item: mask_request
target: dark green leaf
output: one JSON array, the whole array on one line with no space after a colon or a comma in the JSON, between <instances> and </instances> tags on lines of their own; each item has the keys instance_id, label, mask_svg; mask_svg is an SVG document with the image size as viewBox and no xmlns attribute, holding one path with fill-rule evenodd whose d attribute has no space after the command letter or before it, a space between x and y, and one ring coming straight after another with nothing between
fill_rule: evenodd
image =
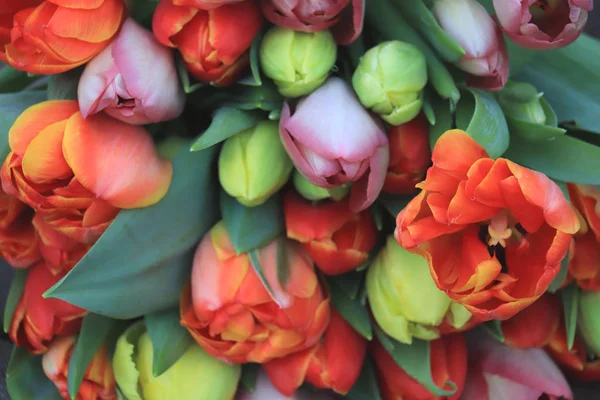
<instances>
[{"instance_id":1,"label":"dark green leaf","mask_svg":"<svg viewBox=\"0 0 600 400\"><path fill-rule=\"evenodd\" d=\"M402 211L410 201L412 197L404 195L394 195L382 192L377 200L381 203L394 219L396 218L400 211Z\"/></svg>"},{"instance_id":2,"label":"dark green leaf","mask_svg":"<svg viewBox=\"0 0 600 400\"><path fill-rule=\"evenodd\" d=\"M334 280L336 284L350 299L354 300L358 298L361 289L364 283L365 277L365 271L351 271L340 275L334 276L329 279Z\"/></svg>"},{"instance_id":3,"label":"dark green leaf","mask_svg":"<svg viewBox=\"0 0 600 400\"><path fill-rule=\"evenodd\" d=\"M381 400L381 397L373 363L369 356L367 356L364 362L359 376L357 380L346 397L351 400Z\"/></svg>"},{"instance_id":4,"label":"dark green leaf","mask_svg":"<svg viewBox=\"0 0 600 400\"><path fill-rule=\"evenodd\" d=\"M432 150L434 148L437 141L442 134L449 130L453 128L453 116L450 108L450 104L446 101L442 99L434 99L432 104L432 108L435 114L436 118L435 124L430 127L429 136L430 146Z\"/></svg>"},{"instance_id":5,"label":"dark green leaf","mask_svg":"<svg viewBox=\"0 0 600 400\"><path fill-rule=\"evenodd\" d=\"M4 94L0 94L0 157L3 161L9 153L10 149L8 142L8 133L15 120L24 110L35 104L42 102L46 100L46 92L43 90L38 90L34 91L27 91L16 93Z\"/></svg>"},{"instance_id":6,"label":"dark green leaf","mask_svg":"<svg viewBox=\"0 0 600 400\"><path fill-rule=\"evenodd\" d=\"M180 323L180 315L179 308L174 308L169 310L151 313L145 316L145 321L148 335L152 343L153 349L153 376L160 376L179 360L189 347L194 341L188 332Z\"/></svg>"},{"instance_id":7,"label":"dark green leaf","mask_svg":"<svg viewBox=\"0 0 600 400\"><path fill-rule=\"evenodd\" d=\"M498 158L505 152L509 145L509 131L504 114L500 106L492 94L486 91L474 88L469 88L463 95L457 106L456 113L456 124L457 128L464 130L483 147L484 147L491 158Z\"/></svg>"},{"instance_id":8,"label":"dark green leaf","mask_svg":"<svg viewBox=\"0 0 600 400\"><path fill-rule=\"evenodd\" d=\"M168 193L160 202L147 208L121 211L107 230L79 263L65 277L46 293L47 297L59 298L93 312L115 318L130 319L177 305L182 288L189 279L194 249L198 242L218 219L217 184L212 167L217 148L211 148L200 152L192 153L185 149L173 160L173 180Z\"/></svg>"},{"instance_id":9,"label":"dark green leaf","mask_svg":"<svg viewBox=\"0 0 600 400\"><path fill-rule=\"evenodd\" d=\"M259 122L265 118L261 113L254 111L246 111L227 106L217 109L214 115L210 126L193 144L189 150L196 151L202 150L219 143L233 136L254 126Z\"/></svg>"},{"instance_id":10,"label":"dark green leaf","mask_svg":"<svg viewBox=\"0 0 600 400\"><path fill-rule=\"evenodd\" d=\"M240 254L264 246L285 232L284 219L281 196L277 194L271 197L264 204L254 207L245 207L235 199L223 191L221 191L221 211L227 232L237 253Z\"/></svg>"},{"instance_id":11,"label":"dark green leaf","mask_svg":"<svg viewBox=\"0 0 600 400\"><path fill-rule=\"evenodd\" d=\"M430 125L435 125L436 123L436 117L435 112L433 108L430 96L427 91L425 91L422 108L423 113L425 116L427 120Z\"/></svg>"},{"instance_id":12,"label":"dark green leaf","mask_svg":"<svg viewBox=\"0 0 600 400\"><path fill-rule=\"evenodd\" d=\"M60 74L51 75L48 82L47 93L48 100L77 100L79 80L83 71L83 66Z\"/></svg>"},{"instance_id":13,"label":"dark green leaf","mask_svg":"<svg viewBox=\"0 0 600 400\"><path fill-rule=\"evenodd\" d=\"M512 161L543 173L552 178L563 181L585 184L600 184L600 175L596 172L600 170L600 147L590 144L568 136L559 136L549 140L532 143L523 140L516 135L511 138L510 146L504 156Z\"/></svg>"},{"instance_id":14,"label":"dark green leaf","mask_svg":"<svg viewBox=\"0 0 600 400\"><path fill-rule=\"evenodd\" d=\"M288 281L290 274L290 265L288 261L288 257L284 238L280 237L277 240L276 264L277 268L277 277L278 281L282 287L285 287Z\"/></svg>"},{"instance_id":15,"label":"dark green leaf","mask_svg":"<svg viewBox=\"0 0 600 400\"><path fill-rule=\"evenodd\" d=\"M333 306L340 314L359 334L368 340L372 340L372 325L369 313L365 306L361 303L359 299L351 299L349 295L337 284L335 278L329 276L328 281L331 294L331 303Z\"/></svg>"},{"instance_id":16,"label":"dark green leaf","mask_svg":"<svg viewBox=\"0 0 600 400\"><path fill-rule=\"evenodd\" d=\"M182 57L178 56L176 58L176 65L178 72L179 77L183 87L185 93L188 94L193 93L202 88L206 86L203 82L198 82L192 77L191 77L189 73ZM191 83L193 79L195 83Z\"/></svg>"},{"instance_id":17,"label":"dark green leaf","mask_svg":"<svg viewBox=\"0 0 600 400\"><path fill-rule=\"evenodd\" d=\"M380 203L376 203L370 208L377 230L380 231L383 229L384 223L384 218L388 217L387 216L387 213L384 207Z\"/></svg>"},{"instance_id":18,"label":"dark green leaf","mask_svg":"<svg viewBox=\"0 0 600 400\"><path fill-rule=\"evenodd\" d=\"M244 83L251 86L258 86L262 85L262 81L260 71L259 52L263 37L263 33L255 36L250 49L250 67L252 75L250 80L248 80Z\"/></svg>"},{"instance_id":19,"label":"dark green leaf","mask_svg":"<svg viewBox=\"0 0 600 400\"><path fill-rule=\"evenodd\" d=\"M152 30L152 18L155 10L160 0L128 0L128 10L132 18L142 25L148 29Z\"/></svg>"},{"instance_id":20,"label":"dark green leaf","mask_svg":"<svg viewBox=\"0 0 600 400\"><path fill-rule=\"evenodd\" d=\"M4 332L8 333L14 314L22 295L28 273L28 269L15 269L10 288L7 297L4 310L4 317L3 322Z\"/></svg>"},{"instance_id":21,"label":"dark green leaf","mask_svg":"<svg viewBox=\"0 0 600 400\"><path fill-rule=\"evenodd\" d=\"M564 288L561 292L561 296L563 305L565 322L567 341L569 351L572 347L575 339L577 324L579 301L579 297L580 293L577 285L573 284Z\"/></svg>"},{"instance_id":22,"label":"dark green leaf","mask_svg":"<svg viewBox=\"0 0 600 400\"><path fill-rule=\"evenodd\" d=\"M505 339L501 326L501 321L497 320L492 320L487 322L482 325L486 332L498 341L504 343Z\"/></svg>"},{"instance_id":23,"label":"dark green leaf","mask_svg":"<svg viewBox=\"0 0 600 400\"><path fill-rule=\"evenodd\" d=\"M0 93L5 93L16 92L20 91L24 89L34 82L40 79L42 76L31 76L26 72L17 70L11 67L4 65L5 66L0 65Z\"/></svg>"},{"instance_id":24,"label":"dark green leaf","mask_svg":"<svg viewBox=\"0 0 600 400\"><path fill-rule=\"evenodd\" d=\"M262 110L270 112L281 109L283 102L283 98L273 83L265 80L261 86L254 86L235 85L225 88L206 88L206 90L199 91L190 97L190 103L200 109L211 109L225 106L229 106L245 110Z\"/></svg>"},{"instance_id":25,"label":"dark green leaf","mask_svg":"<svg viewBox=\"0 0 600 400\"><path fill-rule=\"evenodd\" d=\"M68 391L72 399L76 397L86 372L90 364L97 352L105 341L111 330L117 325L119 321L96 314L91 313L85 316L83 320L81 330L78 336L69 362L68 371Z\"/></svg>"},{"instance_id":26,"label":"dark green leaf","mask_svg":"<svg viewBox=\"0 0 600 400\"><path fill-rule=\"evenodd\" d=\"M248 363L241 366L242 367L241 383L246 390L251 393L255 392L256 381L259 373L261 369L261 365L254 363Z\"/></svg>"},{"instance_id":27,"label":"dark green leaf","mask_svg":"<svg viewBox=\"0 0 600 400\"><path fill-rule=\"evenodd\" d=\"M12 400L62 400L55 386L46 376L42 368L42 356L36 356L32 355L25 350L14 346L6 373L6 388Z\"/></svg>"},{"instance_id":28,"label":"dark green leaf","mask_svg":"<svg viewBox=\"0 0 600 400\"><path fill-rule=\"evenodd\" d=\"M418 339L414 339L411 345L401 343L385 335L380 329L376 327L375 332L378 339L385 349L399 366L411 377L421 384L435 396L452 396L456 391L456 385L450 381L446 382L443 388L439 388L433 380L431 373L430 350L430 342Z\"/></svg>"},{"instance_id":29,"label":"dark green leaf","mask_svg":"<svg viewBox=\"0 0 600 400\"><path fill-rule=\"evenodd\" d=\"M261 264L259 254L259 248L254 250L250 250L248 253L249 258L252 266L262 284L265 289L273 299L276 299L276 296L266 277Z\"/></svg>"},{"instance_id":30,"label":"dark green leaf","mask_svg":"<svg viewBox=\"0 0 600 400\"><path fill-rule=\"evenodd\" d=\"M552 282L549 286L547 290L552 293L556 292L564 282L566 278L568 273L569 257L568 251L567 253L561 262L561 264L559 272Z\"/></svg>"}]
</instances>

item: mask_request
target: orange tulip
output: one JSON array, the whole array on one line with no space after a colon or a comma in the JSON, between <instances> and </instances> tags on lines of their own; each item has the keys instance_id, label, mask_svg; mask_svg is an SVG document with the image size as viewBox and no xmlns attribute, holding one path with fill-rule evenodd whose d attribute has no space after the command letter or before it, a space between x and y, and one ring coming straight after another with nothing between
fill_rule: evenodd
<instances>
[{"instance_id":1,"label":"orange tulip","mask_svg":"<svg viewBox=\"0 0 600 400\"><path fill-rule=\"evenodd\" d=\"M378 233L370 211L367 210L359 213L350 212L348 198L338 202L328 201L315 204L300 197L297 193L291 191L286 194L284 201L284 209L287 233L288 237L302 243L319 269L324 273L330 275L336 275L347 272L357 267L367 260L369 253L376 244Z\"/></svg>"},{"instance_id":2,"label":"orange tulip","mask_svg":"<svg viewBox=\"0 0 600 400\"><path fill-rule=\"evenodd\" d=\"M479 320L507 319L531 304L544 293L559 271L561 261L566 255L572 235L579 230L579 220L559 187L546 176L502 158L495 160L489 158L485 150L463 131L451 129L438 139L432 155L433 166L428 170L425 181L416 186L422 190L397 217L396 239L404 247L427 257L432 276L438 287L455 300L461 303Z\"/></svg>"},{"instance_id":3,"label":"orange tulip","mask_svg":"<svg viewBox=\"0 0 600 400\"><path fill-rule=\"evenodd\" d=\"M153 32L158 41L165 45L179 49L187 68L193 76L202 81L225 85L233 83L245 73L249 64L249 56L248 51L263 22L260 10L255 0L247 0L207 10L206 3L217 3L217 1L202 1L160 0L153 17Z\"/></svg>"},{"instance_id":4,"label":"orange tulip","mask_svg":"<svg viewBox=\"0 0 600 400\"><path fill-rule=\"evenodd\" d=\"M340 394L346 394L358 379L366 353L367 341L354 330L336 311L332 309L330 322L322 340L312 348L264 363L264 368L271 381L278 391L286 396L292 396L301 385L305 381L318 388L331 389Z\"/></svg>"},{"instance_id":5,"label":"orange tulip","mask_svg":"<svg viewBox=\"0 0 600 400\"><path fill-rule=\"evenodd\" d=\"M318 342L329 322L330 312L328 295L319 282L310 259L299 245L286 240L283 245L289 273L286 283L280 283L278 277L277 262L279 254L277 242L273 242L260 249L257 256L263 271L266 283L272 289L273 298L267 291L251 264L249 255L245 253L237 255L226 231L224 223L220 222L204 237L197 249L194 260L191 283L183 291L181 297L181 322L200 345L211 355L236 363L254 362L261 363L310 348Z\"/></svg>"},{"instance_id":6,"label":"orange tulip","mask_svg":"<svg viewBox=\"0 0 600 400\"><path fill-rule=\"evenodd\" d=\"M569 273L569 279L576 281L578 285L585 290L594 291L600 291L600 192L597 187L585 185L567 184L571 200L580 215L581 228L577 234L573 238L572 250L570 254Z\"/></svg>"},{"instance_id":7,"label":"orange tulip","mask_svg":"<svg viewBox=\"0 0 600 400\"><path fill-rule=\"evenodd\" d=\"M461 334L451 334L430 342L431 350L430 354L431 372L433 381L439 388L445 388L448 381L454 382L457 389L454 395L446 397L435 396L398 366L393 359L377 340L374 344L372 353L377 369L379 385L383 400L437 400L444 399L455 400L459 398L463 390L467 372L467 351L464 338Z\"/></svg>"},{"instance_id":8,"label":"orange tulip","mask_svg":"<svg viewBox=\"0 0 600 400\"><path fill-rule=\"evenodd\" d=\"M542 347L548 344L554 335L559 326L563 309L559 298L551 293L547 292L532 304L509 319L502 322L501 327L505 339L504 343L507 345L520 348Z\"/></svg>"},{"instance_id":9,"label":"orange tulip","mask_svg":"<svg viewBox=\"0 0 600 400\"><path fill-rule=\"evenodd\" d=\"M83 119L76 101L66 100L56 100L41 103L28 108L17 119L9 132L9 143L12 151L7 157L0 173L4 191L26 203L37 212L33 222L41 237L42 253L55 272L72 267L85 252L104 232L121 208L145 207L157 203L166 193L170 184L172 173L171 163L158 157L151 138L143 128L116 121L105 115L99 114Z\"/></svg>"},{"instance_id":10,"label":"orange tulip","mask_svg":"<svg viewBox=\"0 0 600 400\"><path fill-rule=\"evenodd\" d=\"M32 210L14 196L9 195L0 190L0 256L5 259L8 264L15 268L27 268L33 265L39 261L41 257L39 247L39 241L38 236L32 224L32 218L33 214Z\"/></svg>"},{"instance_id":11,"label":"orange tulip","mask_svg":"<svg viewBox=\"0 0 600 400\"><path fill-rule=\"evenodd\" d=\"M430 164L431 157L431 153L428 134L429 130L428 122L423 115L419 116L408 122L401 125L391 126L388 137L390 152L389 164L383 188L384 192L395 194L411 194L416 190L415 185L424 179L426 171Z\"/></svg>"},{"instance_id":12,"label":"orange tulip","mask_svg":"<svg viewBox=\"0 0 600 400\"><path fill-rule=\"evenodd\" d=\"M36 74L57 74L77 67L89 61L109 44L118 31L126 12L124 0L95 0L91 1L71 0L5 0L0 11L0 59L17 69Z\"/></svg>"},{"instance_id":13,"label":"orange tulip","mask_svg":"<svg viewBox=\"0 0 600 400\"><path fill-rule=\"evenodd\" d=\"M114 374L108 353L105 344L97 352L88 367L78 392L76 396L73 400L117 400L116 385ZM71 400L71 398L68 392L67 380L70 360L75 344L75 338L72 336L66 336L55 339L52 343L47 353L43 356L42 363L43 369L46 375L56 386L61 396L66 400Z\"/></svg>"},{"instance_id":14,"label":"orange tulip","mask_svg":"<svg viewBox=\"0 0 600 400\"><path fill-rule=\"evenodd\" d=\"M82 317L86 314L85 310L58 299L43 299L42 294L60 280L65 274L53 275L43 262L31 267L28 273L23 293L13 316L8 333L10 338L17 346L25 348L32 354L41 354L47 351L50 344L56 336L71 335L79 332Z\"/></svg>"}]
</instances>

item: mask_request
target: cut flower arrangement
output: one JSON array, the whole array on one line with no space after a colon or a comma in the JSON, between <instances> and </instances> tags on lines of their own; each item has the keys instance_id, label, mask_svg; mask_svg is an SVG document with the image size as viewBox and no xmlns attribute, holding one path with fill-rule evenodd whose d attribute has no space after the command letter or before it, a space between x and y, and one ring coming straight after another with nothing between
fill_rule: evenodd
<instances>
[{"instance_id":1,"label":"cut flower arrangement","mask_svg":"<svg viewBox=\"0 0 600 400\"><path fill-rule=\"evenodd\" d=\"M15 344L5 380L12 400L204 400L351 399L355 400L444 399L574 399L567 379L600 382L600 42L582 33L594 0L5 0L0 10L0 114L0 257L15 270L4 312L4 334Z\"/></svg>"}]
</instances>

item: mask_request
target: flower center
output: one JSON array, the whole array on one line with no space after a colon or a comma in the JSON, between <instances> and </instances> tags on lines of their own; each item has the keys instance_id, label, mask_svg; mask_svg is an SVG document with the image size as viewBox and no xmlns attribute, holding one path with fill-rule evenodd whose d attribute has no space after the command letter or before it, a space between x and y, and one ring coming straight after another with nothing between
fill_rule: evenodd
<instances>
[{"instance_id":1,"label":"flower center","mask_svg":"<svg viewBox=\"0 0 600 400\"><path fill-rule=\"evenodd\" d=\"M508 226L508 220L506 212L502 210L502 212L493 217L489 226L488 227L488 232L489 238L487 241L488 246L495 246L499 245L506 249L506 240L512 236L512 230Z\"/></svg>"},{"instance_id":2,"label":"flower center","mask_svg":"<svg viewBox=\"0 0 600 400\"><path fill-rule=\"evenodd\" d=\"M569 4L567 0L537 0L528 8L531 15L531 23L537 25L540 30L553 38L562 32L565 25L571 22L569 14L570 10Z\"/></svg>"}]
</instances>

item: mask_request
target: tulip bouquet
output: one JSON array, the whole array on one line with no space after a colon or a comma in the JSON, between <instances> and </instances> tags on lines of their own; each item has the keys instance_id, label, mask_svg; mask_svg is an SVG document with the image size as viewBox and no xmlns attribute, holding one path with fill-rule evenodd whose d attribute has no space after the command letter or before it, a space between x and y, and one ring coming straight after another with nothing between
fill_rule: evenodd
<instances>
[{"instance_id":1,"label":"tulip bouquet","mask_svg":"<svg viewBox=\"0 0 600 400\"><path fill-rule=\"evenodd\" d=\"M573 399L567 378L600 382L600 42L582 33L594 0L5 0L0 9L0 186L0 257L15 270L2 319L5 337L15 343L5 381L12 400L239 400L316 399L389 400L410 399Z\"/></svg>"}]
</instances>

